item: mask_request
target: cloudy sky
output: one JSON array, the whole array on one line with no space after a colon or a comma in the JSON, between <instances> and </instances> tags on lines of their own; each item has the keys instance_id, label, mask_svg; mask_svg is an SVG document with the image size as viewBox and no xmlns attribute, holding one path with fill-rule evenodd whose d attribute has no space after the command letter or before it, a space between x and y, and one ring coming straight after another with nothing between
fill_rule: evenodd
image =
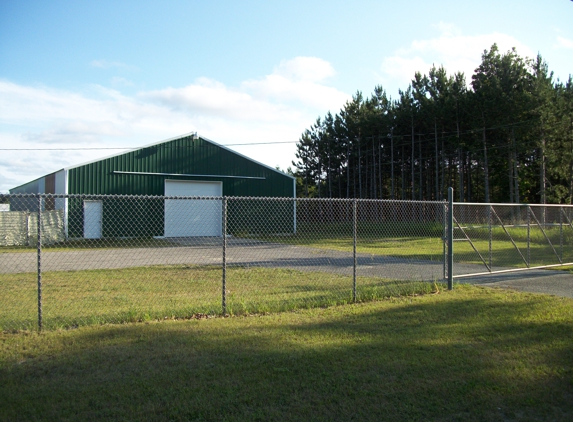
<instances>
[{"instance_id":1,"label":"cloudy sky","mask_svg":"<svg viewBox=\"0 0 573 422\"><path fill-rule=\"evenodd\" d=\"M342 1L206 0L165 1L1 0L0 5L0 193L61 168L191 132L223 144L268 165L286 169L294 158L295 144L303 131L329 111L336 113L357 90L368 96L381 84L392 98L407 87L416 70L426 74L432 64L442 65L451 73L463 70L469 80L484 51L496 42L504 52L515 46L520 56L542 55L557 78L565 81L573 71L573 2L569 0L483 0L479 2L441 1Z\"/></svg>"}]
</instances>

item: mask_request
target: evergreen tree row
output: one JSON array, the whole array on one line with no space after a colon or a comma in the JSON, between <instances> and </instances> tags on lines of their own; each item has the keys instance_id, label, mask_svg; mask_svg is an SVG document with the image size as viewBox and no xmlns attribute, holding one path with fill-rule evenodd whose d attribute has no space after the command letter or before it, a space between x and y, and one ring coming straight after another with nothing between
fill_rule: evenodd
<instances>
[{"instance_id":1,"label":"evergreen tree row","mask_svg":"<svg viewBox=\"0 0 573 422\"><path fill-rule=\"evenodd\" d=\"M447 197L447 187L454 187L457 202L573 203L573 80L571 76L566 82L556 81L540 55L534 60L521 58L514 49L502 54L495 44L485 51L468 87L463 73L448 75L443 67L432 67L427 75L417 73L406 91L400 91L398 100L390 99L381 86L377 86L369 99L357 92L335 116L329 112L303 133L297 144L296 159L293 163L299 184L298 195L312 197L441 200Z\"/></svg>"}]
</instances>

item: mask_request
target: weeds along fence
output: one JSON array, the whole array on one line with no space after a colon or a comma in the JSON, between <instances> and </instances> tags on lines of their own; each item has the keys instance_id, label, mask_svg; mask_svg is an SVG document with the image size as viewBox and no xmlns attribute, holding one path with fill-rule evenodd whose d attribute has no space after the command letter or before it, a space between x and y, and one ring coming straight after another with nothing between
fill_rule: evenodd
<instances>
[{"instance_id":1,"label":"weeds along fence","mask_svg":"<svg viewBox=\"0 0 573 422\"><path fill-rule=\"evenodd\" d=\"M11 209L0 218L3 243L0 247L0 330L47 329L93 324L172 318L190 318L204 315L257 313L320 306L432 291L444 276L444 203L354 200L322 200L283 198L203 198L42 194L38 195L7 195ZM20 222L24 216L32 216L25 223Z\"/></svg>"},{"instance_id":2,"label":"weeds along fence","mask_svg":"<svg viewBox=\"0 0 573 422\"><path fill-rule=\"evenodd\" d=\"M446 280L450 289L455 279L471 275L566 264L573 261L573 207L412 201L219 197L214 198L33 194L0 196L0 202L10 202L10 211L0 212L0 330L13 330L69 328L82 325L196 317L211 315L260 313L337 304L435 291Z\"/></svg>"}]
</instances>

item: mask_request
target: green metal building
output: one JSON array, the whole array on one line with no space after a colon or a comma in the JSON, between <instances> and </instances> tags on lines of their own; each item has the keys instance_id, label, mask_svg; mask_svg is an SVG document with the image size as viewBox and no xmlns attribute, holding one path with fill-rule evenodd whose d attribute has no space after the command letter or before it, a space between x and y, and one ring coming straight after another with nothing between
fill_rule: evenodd
<instances>
[{"instance_id":1,"label":"green metal building","mask_svg":"<svg viewBox=\"0 0 573 422\"><path fill-rule=\"evenodd\" d=\"M272 231L290 233L295 232L295 179L288 175L195 134L188 134L134 150L91 162L62 169L10 190L10 194L27 193L78 194L83 196L78 197L47 199L44 204L44 210L63 210L67 237L78 238L161 236L167 237L222 236L222 197L268 197L293 198L293 201L230 200L227 208L228 234L235 232L254 232L263 227L265 218L280 222ZM34 205L12 199L11 210L32 210ZM101 198L93 195L122 195L126 197ZM219 199L188 199L188 197L210 197Z\"/></svg>"}]
</instances>

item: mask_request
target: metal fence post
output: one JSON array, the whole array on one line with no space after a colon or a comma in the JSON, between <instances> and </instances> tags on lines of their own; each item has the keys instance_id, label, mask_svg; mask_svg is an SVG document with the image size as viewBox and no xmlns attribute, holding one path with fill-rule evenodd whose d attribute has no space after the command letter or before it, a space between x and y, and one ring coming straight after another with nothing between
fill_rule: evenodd
<instances>
[{"instance_id":1,"label":"metal fence post","mask_svg":"<svg viewBox=\"0 0 573 422\"><path fill-rule=\"evenodd\" d=\"M489 259L489 263L490 273L492 270L492 242L493 238L492 225L492 213L493 209L492 205L488 205L488 220L489 236L488 245Z\"/></svg>"},{"instance_id":2,"label":"metal fence post","mask_svg":"<svg viewBox=\"0 0 573 422\"><path fill-rule=\"evenodd\" d=\"M448 234L447 232L448 249L447 263L448 271L448 280L447 282L448 286L448 290L453 290L453 197L454 193L452 187L448 187Z\"/></svg>"},{"instance_id":3,"label":"metal fence post","mask_svg":"<svg viewBox=\"0 0 573 422\"><path fill-rule=\"evenodd\" d=\"M530 205L527 205L527 267L529 268L531 265L530 247L531 241L530 239L531 215L530 216L531 210Z\"/></svg>"},{"instance_id":4,"label":"metal fence post","mask_svg":"<svg viewBox=\"0 0 573 422\"><path fill-rule=\"evenodd\" d=\"M223 242L222 259L222 312L225 316L227 312L226 309L226 263L227 235L227 198L223 196L222 203L222 238Z\"/></svg>"},{"instance_id":5,"label":"metal fence post","mask_svg":"<svg viewBox=\"0 0 573 422\"><path fill-rule=\"evenodd\" d=\"M561 206L560 209L560 213L559 211L560 221L560 257L561 263L563 260L563 211Z\"/></svg>"},{"instance_id":6,"label":"metal fence post","mask_svg":"<svg viewBox=\"0 0 573 422\"><path fill-rule=\"evenodd\" d=\"M41 222L42 218L42 198L41 193L38 197L38 201L37 224L37 282L38 304L38 331L42 330L43 319L42 310L42 269L41 265L42 251L42 226Z\"/></svg>"},{"instance_id":7,"label":"metal fence post","mask_svg":"<svg viewBox=\"0 0 573 422\"><path fill-rule=\"evenodd\" d=\"M356 197L353 201L353 302L356 302L357 298L357 287L356 283L357 265L357 256L356 252L357 242L357 201Z\"/></svg>"},{"instance_id":8,"label":"metal fence post","mask_svg":"<svg viewBox=\"0 0 573 422\"><path fill-rule=\"evenodd\" d=\"M447 225L447 206L444 202L442 211L443 213L442 218L443 228L442 243L443 249L442 253L443 257L443 279L445 280L447 276L447 234L448 230Z\"/></svg>"}]
</instances>

